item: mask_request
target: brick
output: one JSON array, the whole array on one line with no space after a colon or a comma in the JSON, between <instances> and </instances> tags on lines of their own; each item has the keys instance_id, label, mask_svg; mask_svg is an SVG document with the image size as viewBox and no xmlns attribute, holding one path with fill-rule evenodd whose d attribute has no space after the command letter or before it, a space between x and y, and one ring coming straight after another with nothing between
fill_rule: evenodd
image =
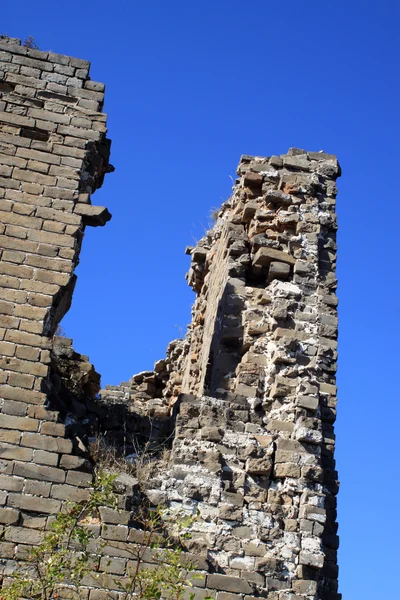
<instances>
[{"instance_id":1,"label":"brick","mask_svg":"<svg viewBox=\"0 0 400 600\"><path fill-rule=\"evenodd\" d=\"M49 421L45 421L47 422L42 423L40 431L43 435L58 436L63 437L65 434L65 425L61 423L56 423Z\"/></svg>"},{"instance_id":2,"label":"brick","mask_svg":"<svg viewBox=\"0 0 400 600\"><path fill-rule=\"evenodd\" d=\"M66 455L61 456L60 463L60 467L67 470L72 469L78 469L86 465L87 461L84 458L66 454Z\"/></svg>"},{"instance_id":3,"label":"brick","mask_svg":"<svg viewBox=\"0 0 400 600\"><path fill-rule=\"evenodd\" d=\"M0 556L4 559L11 559L14 557L15 545L14 543L0 542Z\"/></svg>"},{"instance_id":4,"label":"brick","mask_svg":"<svg viewBox=\"0 0 400 600\"><path fill-rule=\"evenodd\" d=\"M14 525L18 523L20 516L20 512L21 511L10 508L0 508L0 523L3 524L10 525Z\"/></svg>"},{"instance_id":5,"label":"brick","mask_svg":"<svg viewBox=\"0 0 400 600\"><path fill-rule=\"evenodd\" d=\"M26 147L27 148L30 146L31 140L4 132L0 132L0 142L7 144L7 143L12 145L12 147ZM18 148L17 148L17 152L18 152Z\"/></svg>"},{"instance_id":6,"label":"brick","mask_svg":"<svg viewBox=\"0 0 400 600\"><path fill-rule=\"evenodd\" d=\"M49 257L57 257L58 254L60 250L59 246L53 244L45 243L39 243L37 249L37 253L44 256Z\"/></svg>"},{"instance_id":7,"label":"brick","mask_svg":"<svg viewBox=\"0 0 400 600\"><path fill-rule=\"evenodd\" d=\"M80 226L81 220L80 216L72 213L68 213L64 211L59 210L55 210L52 208L43 207L39 207L36 214L40 217L45 219L58 221L62 223L69 224L76 224Z\"/></svg>"},{"instance_id":8,"label":"brick","mask_svg":"<svg viewBox=\"0 0 400 600\"><path fill-rule=\"evenodd\" d=\"M22 431L27 431L34 432L38 431L40 422L38 420L27 417L20 417L2 414L1 417L1 426L6 429L14 429Z\"/></svg>"},{"instance_id":9,"label":"brick","mask_svg":"<svg viewBox=\"0 0 400 600\"><path fill-rule=\"evenodd\" d=\"M11 526L6 528L5 535L5 540L23 544L37 545L41 543L44 537L44 533L30 529L14 527ZM32 497L32 499L37 500L42 500L36 497L36 499ZM24 498L21 495L20 498Z\"/></svg>"},{"instance_id":10,"label":"brick","mask_svg":"<svg viewBox=\"0 0 400 600\"><path fill-rule=\"evenodd\" d=\"M17 155L24 158L38 161L56 165L60 164L60 158L52 153L43 152L26 148L19 148L17 151Z\"/></svg>"},{"instance_id":11,"label":"brick","mask_svg":"<svg viewBox=\"0 0 400 600\"><path fill-rule=\"evenodd\" d=\"M21 236L23 231L25 238L27 234L27 229L22 228L18 227L13 227L9 225L6 230L7 236L0 236L0 244L3 249L6 248L22 250L29 252L35 252L37 246L38 245L28 241ZM14 230L16 230L17 235L18 239L11 239L10 235L15 235Z\"/></svg>"},{"instance_id":12,"label":"brick","mask_svg":"<svg viewBox=\"0 0 400 600\"><path fill-rule=\"evenodd\" d=\"M18 463L16 462L14 466L14 474L18 476L27 478L32 479L36 479L41 481L45 481L59 483L63 483L65 480L65 473L63 470L49 466L38 465L31 463Z\"/></svg>"},{"instance_id":13,"label":"brick","mask_svg":"<svg viewBox=\"0 0 400 600\"><path fill-rule=\"evenodd\" d=\"M0 458L11 460L30 461L32 460L33 452L30 448L24 448L0 442Z\"/></svg>"},{"instance_id":14,"label":"brick","mask_svg":"<svg viewBox=\"0 0 400 600\"><path fill-rule=\"evenodd\" d=\"M35 255L27 255L26 259L25 264L31 266L58 272L67 273L72 273L73 267L71 261L55 258L41 256Z\"/></svg>"},{"instance_id":15,"label":"brick","mask_svg":"<svg viewBox=\"0 0 400 600\"><path fill-rule=\"evenodd\" d=\"M12 167L10 166L4 165L0 163L0 176L5 177L10 177L12 172Z\"/></svg>"},{"instance_id":16,"label":"brick","mask_svg":"<svg viewBox=\"0 0 400 600\"><path fill-rule=\"evenodd\" d=\"M18 181L12 180L14 179L8 178L0 177L0 187L7 188L19 189L20 185Z\"/></svg>"},{"instance_id":17,"label":"brick","mask_svg":"<svg viewBox=\"0 0 400 600\"><path fill-rule=\"evenodd\" d=\"M34 270L32 268L17 264L13 264L4 262L0 262L0 273L13 277L24 279L33 277Z\"/></svg>"},{"instance_id":18,"label":"brick","mask_svg":"<svg viewBox=\"0 0 400 600\"><path fill-rule=\"evenodd\" d=\"M17 358L23 361L27 360L28 361L36 362L39 360L40 350L32 347L24 346L16 346L16 351L15 353ZM44 366L39 364L34 364L33 368L35 372L31 374L46 376L47 373L45 373ZM24 365L23 369L29 368ZM26 308L32 308L31 306ZM42 373L39 371L43 371Z\"/></svg>"},{"instance_id":19,"label":"brick","mask_svg":"<svg viewBox=\"0 0 400 600\"><path fill-rule=\"evenodd\" d=\"M29 404L44 404L46 400L46 395L40 392L32 390L24 390L16 388L10 386L2 385L0 388L0 397L6 398L28 403Z\"/></svg>"},{"instance_id":20,"label":"brick","mask_svg":"<svg viewBox=\"0 0 400 600\"><path fill-rule=\"evenodd\" d=\"M0 490L13 491L18 492L22 490L23 486L23 479L20 479L14 476L8 476L0 473Z\"/></svg>"},{"instance_id":21,"label":"brick","mask_svg":"<svg viewBox=\"0 0 400 600\"><path fill-rule=\"evenodd\" d=\"M60 188L64 188L72 190L78 190L79 186L79 180L75 179L68 179L64 177L57 177L57 186Z\"/></svg>"},{"instance_id":22,"label":"brick","mask_svg":"<svg viewBox=\"0 0 400 600\"><path fill-rule=\"evenodd\" d=\"M0 211L0 222L14 225L27 228L28 229L40 229L42 220L35 217L28 217L21 215L16 214L3 211Z\"/></svg>"},{"instance_id":23,"label":"brick","mask_svg":"<svg viewBox=\"0 0 400 600\"><path fill-rule=\"evenodd\" d=\"M72 441L65 439L52 437L41 434L23 433L21 441L21 446L26 446L32 448L49 451L50 452L70 453L72 450Z\"/></svg>"},{"instance_id":24,"label":"brick","mask_svg":"<svg viewBox=\"0 0 400 600\"><path fill-rule=\"evenodd\" d=\"M320 383L319 388L320 388L320 392L324 394L330 394L336 396L337 392L337 388L335 385L324 383Z\"/></svg>"},{"instance_id":25,"label":"brick","mask_svg":"<svg viewBox=\"0 0 400 600\"><path fill-rule=\"evenodd\" d=\"M241 593L250 594L253 590L251 586L245 581L238 577L233 577L224 575L216 574L208 574L206 578L206 583L207 587L228 592Z\"/></svg>"},{"instance_id":26,"label":"brick","mask_svg":"<svg viewBox=\"0 0 400 600\"><path fill-rule=\"evenodd\" d=\"M0 286L7 288L15 289L19 289L20 285L18 278L4 275L0 275Z\"/></svg>"},{"instance_id":27,"label":"brick","mask_svg":"<svg viewBox=\"0 0 400 600\"><path fill-rule=\"evenodd\" d=\"M18 64L47 71L53 71L53 64L44 60L38 60L25 56L12 55L12 62Z\"/></svg>"},{"instance_id":28,"label":"brick","mask_svg":"<svg viewBox=\"0 0 400 600\"><path fill-rule=\"evenodd\" d=\"M28 113L29 116L35 119L45 120L50 121L54 123L59 123L67 125L70 123L71 117L70 115L55 113L56 112L47 111L43 109L29 108Z\"/></svg>"},{"instance_id":29,"label":"brick","mask_svg":"<svg viewBox=\"0 0 400 600\"><path fill-rule=\"evenodd\" d=\"M104 523L116 525L128 525L131 517L131 513L127 511L123 511L115 510L111 508L107 507L102 507L99 509L102 522Z\"/></svg>"},{"instance_id":30,"label":"brick","mask_svg":"<svg viewBox=\"0 0 400 600\"><path fill-rule=\"evenodd\" d=\"M67 226L64 224L52 221L44 221L43 226L43 230L46 231L57 233L64 233L64 232L68 234L70 233L67 229L67 227L71 227L72 226Z\"/></svg>"},{"instance_id":31,"label":"brick","mask_svg":"<svg viewBox=\"0 0 400 600\"><path fill-rule=\"evenodd\" d=\"M124 575L126 568L126 559L116 558L102 557L100 561L100 571L117 575Z\"/></svg>"},{"instance_id":32,"label":"brick","mask_svg":"<svg viewBox=\"0 0 400 600\"><path fill-rule=\"evenodd\" d=\"M13 372L9 374L7 382L9 385L24 388L29 390L33 388L34 384L34 376L28 375L21 373L17 373Z\"/></svg>"},{"instance_id":33,"label":"brick","mask_svg":"<svg viewBox=\"0 0 400 600\"><path fill-rule=\"evenodd\" d=\"M55 144L53 148L53 154L63 156L73 157L74 158L81 159L85 158L86 154L85 150L84 150L77 148L68 147L61 145L59 145ZM0 140L1 142L1 137Z\"/></svg>"},{"instance_id":34,"label":"brick","mask_svg":"<svg viewBox=\"0 0 400 600\"><path fill-rule=\"evenodd\" d=\"M83 138L85 140L91 140L96 141L100 139L100 133L95 131L86 129L73 127L71 126L59 125L57 128L57 132L63 135L79 138Z\"/></svg>"},{"instance_id":35,"label":"brick","mask_svg":"<svg viewBox=\"0 0 400 600\"><path fill-rule=\"evenodd\" d=\"M35 277L39 281L46 283L55 284L61 286L67 285L70 280L70 275L66 273L62 273L51 271L37 269Z\"/></svg>"},{"instance_id":36,"label":"brick","mask_svg":"<svg viewBox=\"0 0 400 600\"><path fill-rule=\"evenodd\" d=\"M25 254L26 253L13 250L4 250L2 254L2 260L9 262L21 263L25 260Z\"/></svg>"},{"instance_id":37,"label":"brick","mask_svg":"<svg viewBox=\"0 0 400 600\"><path fill-rule=\"evenodd\" d=\"M4 329L14 328L18 328L19 326L20 320L16 318L9 315L6 315L0 314L0 328L6 328Z\"/></svg>"},{"instance_id":38,"label":"brick","mask_svg":"<svg viewBox=\"0 0 400 600\"><path fill-rule=\"evenodd\" d=\"M12 430L0 429L0 442L3 442L11 444L16 444L18 445L20 440L21 434L19 431ZM1 420L1 415L0 417L0 422Z\"/></svg>"},{"instance_id":39,"label":"brick","mask_svg":"<svg viewBox=\"0 0 400 600\"><path fill-rule=\"evenodd\" d=\"M46 163L35 161L29 160L27 168L31 171L35 171L44 174L48 174L49 169L49 165Z\"/></svg>"},{"instance_id":40,"label":"brick","mask_svg":"<svg viewBox=\"0 0 400 600\"><path fill-rule=\"evenodd\" d=\"M0 112L0 122L7 123L27 127L35 127L35 119L18 115L8 112Z\"/></svg>"},{"instance_id":41,"label":"brick","mask_svg":"<svg viewBox=\"0 0 400 600\"><path fill-rule=\"evenodd\" d=\"M89 490L75 487L74 486L63 484L65 485L53 485L52 490L52 497L61 500L67 500L73 502L78 502L85 501L89 499L90 494Z\"/></svg>"},{"instance_id":42,"label":"brick","mask_svg":"<svg viewBox=\"0 0 400 600\"><path fill-rule=\"evenodd\" d=\"M16 347L15 344L3 341L1 341L0 344L0 355L12 357L14 355Z\"/></svg>"},{"instance_id":43,"label":"brick","mask_svg":"<svg viewBox=\"0 0 400 600\"><path fill-rule=\"evenodd\" d=\"M313 411L317 410L319 403L319 399L311 396L298 396L296 399L296 403L299 407L300 406L309 410L313 410Z\"/></svg>"},{"instance_id":44,"label":"brick","mask_svg":"<svg viewBox=\"0 0 400 600\"><path fill-rule=\"evenodd\" d=\"M108 525L102 528L102 538L108 540L112 540L121 542L125 542L128 537L128 527L124 525Z\"/></svg>"},{"instance_id":45,"label":"brick","mask_svg":"<svg viewBox=\"0 0 400 600\"><path fill-rule=\"evenodd\" d=\"M51 466L58 466L59 454L57 453L50 452L43 450L34 450L33 457L33 461L38 464L41 465L41 464Z\"/></svg>"},{"instance_id":46,"label":"brick","mask_svg":"<svg viewBox=\"0 0 400 600\"><path fill-rule=\"evenodd\" d=\"M27 412L27 406L25 403L17 402L11 400L3 400L2 412L5 414L19 416L26 416Z\"/></svg>"},{"instance_id":47,"label":"brick","mask_svg":"<svg viewBox=\"0 0 400 600\"><path fill-rule=\"evenodd\" d=\"M28 240L49 244L56 246L74 247L76 242L75 240L70 238L69 236L47 232L39 231L28 231Z\"/></svg>"},{"instance_id":48,"label":"brick","mask_svg":"<svg viewBox=\"0 0 400 600\"><path fill-rule=\"evenodd\" d=\"M44 293L30 293L29 296L28 303L32 306L46 307L50 307L52 304L52 300L53 300L52 296L43 294ZM37 284L40 282L36 282ZM42 286L44 285L43 283Z\"/></svg>"},{"instance_id":49,"label":"brick","mask_svg":"<svg viewBox=\"0 0 400 600\"><path fill-rule=\"evenodd\" d=\"M48 311L44 308L34 307L27 305L16 306L14 313L15 317L21 317L29 319L38 320L43 320L46 315Z\"/></svg>"},{"instance_id":50,"label":"brick","mask_svg":"<svg viewBox=\"0 0 400 600\"><path fill-rule=\"evenodd\" d=\"M0 201L0 210L4 211L9 212L12 210L12 206L13 206L12 202L8 200L3 199L1 200Z\"/></svg>"},{"instance_id":51,"label":"brick","mask_svg":"<svg viewBox=\"0 0 400 600\"><path fill-rule=\"evenodd\" d=\"M83 487L90 487L93 483L93 478L91 474L78 471L71 471L67 473L66 483L74 486Z\"/></svg>"},{"instance_id":52,"label":"brick","mask_svg":"<svg viewBox=\"0 0 400 600\"><path fill-rule=\"evenodd\" d=\"M42 420L57 421L59 413L56 411L51 411L44 407L40 406L28 406L28 416Z\"/></svg>"},{"instance_id":53,"label":"brick","mask_svg":"<svg viewBox=\"0 0 400 600\"><path fill-rule=\"evenodd\" d=\"M37 182L30 182L22 181L21 184L22 192L32 195L36 195L36 197L37 197L43 193L43 185ZM38 199L38 204L40 204L42 200Z\"/></svg>"},{"instance_id":54,"label":"brick","mask_svg":"<svg viewBox=\"0 0 400 600\"><path fill-rule=\"evenodd\" d=\"M66 166L61 166L51 165L49 172L52 175L54 175L58 177L64 177L70 179L80 180L80 173L78 169L76 169Z\"/></svg>"},{"instance_id":55,"label":"brick","mask_svg":"<svg viewBox=\"0 0 400 600\"><path fill-rule=\"evenodd\" d=\"M23 493L30 495L37 495L43 497L50 497L51 485L53 484L45 482L34 480L25 480L24 486Z\"/></svg>"},{"instance_id":56,"label":"brick","mask_svg":"<svg viewBox=\"0 0 400 600\"><path fill-rule=\"evenodd\" d=\"M11 225L8 225L5 231L6 235L12 237L17 238L20 240L25 240L27 237L27 229ZM19 247L17 241L9 240L9 243L14 245L14 247ZM32 250L33 252L35 249L33 245Z\"/></svg>"},{"instance_id":57,"label":"brick","mask_svg":"<svg viewBox=\"0 0 400 600\"><path fill-rule=\"evenodd\" d=\"M0 289L0 299L6 300L10 302L17 303L22 303L26 302L27 296L26 292L9 289Z\"/></svg>"},{"instance_id":58,"label":"brick","mask_svg":"<svg viewBox=\"0 0 400 600\"><path fill-rule=\"evenodd\" d=\"M13 177L18 180L23 181L45 185L50 186L55 185L56 181L56 177L45 175L39 173L33 172L27 170L23 170L16 168L14 170Z\"/></svg>"},{"instance_id":59,"label":"brick","mask_svg":"<svg viewBox=\"0 0 400 600\"><path fill-rule=\"evenodd\" d=\"M42 336L16 331L8 331L5 337L6 341L10 341L18 344L38 347L43 348L51 348L51 340Z\"/></svg>"}]
</instances>

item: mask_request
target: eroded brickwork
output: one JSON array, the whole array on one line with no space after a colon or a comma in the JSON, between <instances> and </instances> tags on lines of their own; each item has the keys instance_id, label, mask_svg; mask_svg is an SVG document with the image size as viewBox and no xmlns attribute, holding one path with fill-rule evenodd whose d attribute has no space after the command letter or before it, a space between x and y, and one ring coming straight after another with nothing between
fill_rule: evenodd
<instances>
[{"instance_id":1,"label":"eroded brickwork","mask_svg":"<svg viewBox=\"0 0 400 600\"><path fill-rule=\"evenodd\" d=\"M123 456L144 447L157 466L157 447L171 447L170 457L140 491L153 503L200 513L187 542L188 557L195 557L203 579L195 581L195 599L211 595L217 600L249 600L261 596L273 600L340 600L337 590L336 475L333 455L336 402L337 307L335 269L336 255L335 180L341 173L335 156L292 149L286 155L265 158L242 156L232 196L221 208L212 229L195 248L186 249L192 260L187 279L197 295L186 339L171 342L165 359L119 386L108 386L99 393L99 378L87 357L73 351L70 340L53 337L58 323L69 307L75 280L74 276L85 225L102 225L111 217L106 209L91 205L90 197L108 170L109 145L102 108L104 85L90 81L87 61L24 48L15 39L0 39L0 410L0 554L2 574L12 574L30 545L39 543L49 519L69 501L87 497L92 481L93 458L87 448L92 437L100 434ZM93 526L94 534L107 543L93 558L96 575L84 579L81 598L100 600L109 596L99 588L113 590L113 598L124 600L117 583L132 567L132 550L140 537L132 519L133 504L140 496L137 481L124 474L118 485L120 511L102 510L103 523Z\"/></svg>"},{"instance_id":2,"label":"eroded brickwork","mask_svg":"<svg viewBox=\"0 0 400 600\"><path fill-rule=\"evenodd\" d=\"M170 466L152 481L148 495L152 501L201 512L201 520L192 529L191 550L204 552L215 575L207 577L208 588L237 593L237 599L250 594L280 600L303 598L337 600L337 574L336 495L338 486L333 455L335 439L333 427L336 411L337 306L335 269L336 263L336 180L341 171L334 155L291 149L287 155L267 157L242 156L232 197L221 207L214 226L195 248L187 248L192 260L187 280L197 294L187 338L172 345L180 350L163 361L157 403L167 406L175 402L177 391L181 392ZM158 362L154 372L142 373L124 385L102 390L103 400L120 400L137 410L148 393L154 399L152 388L138 389L136 382L155 382L160 368ZM176 392L171 394L170 376Z\"/></svg>"}]
</instances>

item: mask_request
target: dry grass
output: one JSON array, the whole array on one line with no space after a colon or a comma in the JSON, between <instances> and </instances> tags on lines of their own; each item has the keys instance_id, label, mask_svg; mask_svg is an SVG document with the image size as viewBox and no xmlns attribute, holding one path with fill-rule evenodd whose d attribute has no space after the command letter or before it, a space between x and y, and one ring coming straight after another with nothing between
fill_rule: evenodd
<instances>
[{"instance_id":1,"label":"dry grass","mask_svg":"<svg viewBox=\"0 0 400 600\"><path fill-rule=\"evenodd\" d=\"M98 435L89 445L89 449L92 459L97 466L104 470L110 471L113 473L127 473L137 479L141 490L147 490L153 476L161 470L165 470L169 462L171 451L168 447L163 446L156 450L150 450L150 441L135 452L136 457L133 462L118 454L116 449L104 436Z\"/></svg>"}]
</instances>

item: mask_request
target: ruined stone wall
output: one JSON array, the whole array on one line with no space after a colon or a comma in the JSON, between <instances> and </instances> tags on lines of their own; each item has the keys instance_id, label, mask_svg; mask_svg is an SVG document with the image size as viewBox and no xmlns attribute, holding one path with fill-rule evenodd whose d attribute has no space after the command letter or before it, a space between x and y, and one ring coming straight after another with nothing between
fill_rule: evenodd
<instances>
[{"instance_id":1,"label":"ruined stone wall","mask_svg":"<svg viewBox=\"0 0 400 600\"><path fill-rule=\"evenodd\" d=\"M0 43L0 475L0 558L2 575L12 574L30 546L39 543L50 519L68 502L89 496L94 462L87 445L94 436L103 436L122 457L143 448L156 468L143 491L148 501L200 515L187 542L188 557L195 557L202 579L195 581L195 599L211 595L217 600L250 600L259 596L274 600L340 600L337 590L336 477L334 458L335 382L337 334L335 181L341 171L334 156L294 149L280 157L242 157L232 196L220 209L215 224L196 248L187 248L192 260L187 279L197 295L186 339L171 342L165 359L119 386L106 386L99 394L99 378L87 357L74 352L71 341L53 337L58 323L69 307L75 280L73 275L86 225L102 225L111 217L105 208L91 206L90 194L101 184L108 165L109 146L102 109L104 86L88 79L88 62L22 47L17 40L1 38ZM125 474L118 485L120 511L103 510L103 521L92 529L106 543L93 559L94 574L83 581L81 597L97 600L109 597L102 589L113 590L113 598L124 600L117 583L132 567L132 551L140 536L132 516L133 500L138 494L138 482ZM157 461L158 451L165 446L171 449L168 465Z\"/></svg>"},{"instance_id":2,"label":"ruined stone wall","mask_svg":"<svg viewBox=\"0 0 400 600\"><path fill-rule=\"evenodd\" d=\"M232 197L221 207L214 226L195 248L187 248L192 260L187 280L197 294L187 337L176 344L180 349L178 356L168 356L163 365L176 383L175 372L181 372L182 390L169 469L151 481L150 500L201 512L201 520L193 528L190 546L193 552L205 552L213 575L206 579L209 587L234 593L237 600L247 594L267 596L271 600L301 598L331 600L341 598L337 591L337 554L336 495L338 486L333 455L335 439L333 426L336 410L337 307L335 270L336 260L336 179L341 172L335 156L292 149L282 157L242 157ZM104 401L119 394L134 409L142 402L134 383L138 375L121 388L115 387L101 391ZM177 397L170 393L167 376L159 389L159 402L167 406ZM157 371L141 375L144 379L157 377Z\"/></svg>"},{"instance_id":3,"label":"ruined stone wall","mask_svg":"<svg viewBox=\"0 0 400 600\"><path fill-rule=\"evenodd\" d=\"M205 550L216 574L214 585L239 594L266 594L269 599L294 598L337 599L337 573L336 496L338 486L333 457L336 402L337 306L335 269L336 253L335 181L340 172L335 156L292 149L286 156L266 158L243 156L238 169L239 176L231 198L221 209L213 229L192 252L192 264L188 279L198 294L189 331L183 391L192 395L183 397L178 418L170 470L158 476L153 492L160 501L178 503L201 512L202 522L194 526L193 543Z\"/></svg>"}]
</instances>

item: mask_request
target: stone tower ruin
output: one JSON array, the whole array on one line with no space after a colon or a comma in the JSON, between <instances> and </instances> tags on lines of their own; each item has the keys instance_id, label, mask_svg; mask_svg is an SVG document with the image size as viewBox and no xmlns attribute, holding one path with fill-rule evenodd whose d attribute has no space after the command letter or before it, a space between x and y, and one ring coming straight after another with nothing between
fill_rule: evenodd
<instances>
[{"instance_id":1,"label":"stone tower ruin","mask_svg":"<svg viewBox=\"0 0 400 600\"><path fill-rule=\"evenodd\" d=\"M99 387L99 378L88 358L72 350L72 341L55 335L59 323L69 308L75 282L74 272L86 226L104 225L111 216L105 208L92 205L91 196L110 169L106 119L102 111L104 85L91 81L87 61L26 48L13 38L0 38L0 572L6 581L24 557L24 550L40 542L48 521L70 501L83 499L90 493L94 460L88 442L99 434L124 458L140 448L169 447L168 460L159 461L144 490L149 502L199 513L185 551L194 558L202 578L194 581L195 600L211 596L217 600L339 600L337 558L335 442L337 333L335 182L341 171L335 156L291 148L286 155L265 157L241 156L232 195L217 212L214 226L195 247L186 248L192 262L186 279L197 295L186 338L171 342L165 358L156 363L153 371L141 372L119 386ZM104 510L95 535L104 540L103 553L95 559L102 578L88 577L82 583L82 599L125 598L116 583L130 568L129 549L137 541L130 500L137 491L137 482L126 476L120 485L120 510Z\"/></svg>"}]
</instances>

